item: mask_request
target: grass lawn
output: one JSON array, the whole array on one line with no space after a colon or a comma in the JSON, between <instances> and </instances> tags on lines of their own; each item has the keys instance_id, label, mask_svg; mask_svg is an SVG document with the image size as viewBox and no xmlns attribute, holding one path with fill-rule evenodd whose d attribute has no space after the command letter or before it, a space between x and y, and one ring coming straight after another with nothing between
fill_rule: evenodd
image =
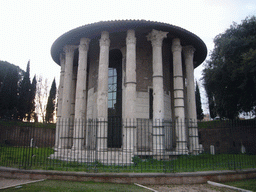
<instances>
[{"instance_id":1,"label":"grass lawn","mask_svg":"<svg viewBox=\"0 0 256 192\"><path fill-rule=\"evenodd\" d=\"M251 179L247 180L243 180L239 181L229 182L223 183L227 185L236 187L244 189L249 190L256 192L256 179Z\"/></svg>"},{"instance_id":2,"label":"grass lawn","mask_svg":"<svg viewBox=\"0 0 256 192\"><path fill-rule=\"evenodd\" d=\"M256 167L256 155L240 154L220 154L212 155L208 154L192 155L183 155L171 160L157 160L152 158L142 159L137 156L133 158L133 164L125 166L117 165L104 165L97 161L90 163L81 163L69 161L63 161L47 158L55 151L50 148L41 148L19 147L10 147L0 146L0 166L12 167L16 168L29 169L50 170L69 171L99 172L138 172L136 173L145 172L158 172L162 173L175 172L191 172L200 171L223 170L236 170Z\"/></svg>"},{"instance_id":3,"label":"grass lawn","mask_svg":"<svg viewBox=\"0 0 256 192\"><path fill-rule=\"evenodd\" d=\"M60 192L58 191L67 192L77 192L81 191L94 192L104 192L102 191L111 192L149 192L151 191L137 186L133 184L119 184L107 183L85 182L66 181L52 180L47 180L45 181L29 184L21 185L17 187L18 188L14 187L7 189L2 190L0 191L6 192L10 192L14 191L21 192ZM244 189L254 191L256 192L256 179L252 179L248 180L244 180L232 182L228 182L224 183L224 184ZM214 186L209 185L208 188L223 192L228 190L226 188L212 187ZM167 187L171 190L176 187L179 185L171 185ZM188 188L198 185L184 185ZM151 188L153 187L151 186L147 186Z\"/></svg>"},{"instance_id":4,"label":"grass lawn","mask_svg":"<svg viewBox=\"0 0 256 192\"><path fill-rule=\"evenodd\" d=\"M74 171L97 172L133 172L137 173L144 172L161 172L159 173L167 172L189 172L200 171L223 170L236 170L256 167L256 155L238 154L220 154L212 155L208 154L192 155L183 155L176 158L178 159L168 160L158 160L151 158L145 159L141 159L138 157L133 157L133 164L125 166L115 165L107 166L109 165L104 165L97 161L90 163L81 163L69 161L62 161L54 159L49 159L50 154L54 153L53 149L49 148L41 148L19 147L8 147L0 146L0 166L12 167L26 169L52 170L67 171Z\"/></svg>"},{"instance_id":5,"label":"grass lawn","mask_svg":"<svg viewBox=\"0 0 256 192\"><path fill-rule=\"evenodd\" d=\"M147 192L151 191L137 186L136 185L120 184L105 183L85 182L61 181L53 180L47 180L45 181L39 182L31 184L22 185L22 187L20 188L15 188L15 187L7 189L1 191L5 192L9 192L13 191L18 192L44 192L48 191L55 192L78 192L82 191L91 192L104 192L102 191L111 192Z\"/></svg>"}]
</instances>

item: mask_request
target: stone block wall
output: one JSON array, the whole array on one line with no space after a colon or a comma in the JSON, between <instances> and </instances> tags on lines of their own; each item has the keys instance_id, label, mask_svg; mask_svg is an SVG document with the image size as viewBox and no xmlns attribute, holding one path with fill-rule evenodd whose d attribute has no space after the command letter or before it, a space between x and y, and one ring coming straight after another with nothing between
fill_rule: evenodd
<instances>
[{"instance_id":1,"label":"stone block wall","mask_svg":"<svg viewBox=\"0 0 256 192\"><path fill-rule=\"evenodd\" d=\"M241 146L243 145L248 153L255 154L256 154L256 131L255 127L252 126L248 127L233 127L225 126L227 127L213 128L200 128L199 131L199 142L203 145L204 151L209 152L210 150L210 145L214 145L216 154L217 153L240 153L241 151Z\"/></svg>"},{"instance_id":2,"label":"stone block wall","mask_svg":"<svg viewBox=\"0 0 256 192\"><path fill-rule=\"evenodd\" d=\"M28 127L18 127L20 126L8 127L0 126L0 143L5 144L12 146L21 146L28 147L32 145L34 147L53 147L55 143L55 129L46 128ZM32 138L33 142L31 144L31 140Z\"/></svg>"}]
</instances>

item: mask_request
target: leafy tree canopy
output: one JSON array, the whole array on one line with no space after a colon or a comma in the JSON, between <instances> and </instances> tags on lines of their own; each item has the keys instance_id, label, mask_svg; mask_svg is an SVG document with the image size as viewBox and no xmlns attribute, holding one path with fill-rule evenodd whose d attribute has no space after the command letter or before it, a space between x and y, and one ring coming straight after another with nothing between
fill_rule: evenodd
<instances>
[{"instance_id":1,"label":"leafy tree canopy","mask_svg":"<svg viewBox=\"0 0 256 192\"><path fill-rule=\"evenodd\" d=\"M18 117L18 106L17 108L18 102L19 88L19 84L22 80L22 77L24 73L24 71L22 70L17 66L5 61L0 61L0 118L5 119L17 119Z\"/></svg>"},{"instance_id":2,"label":"leafy tree canopy","mask_svg":"<svg viewBox=\"0 0 256 192\"><path fill-rule=\"evenodd\" d=\"M35 102L36 83L36 78L35 76L31 85L30 78L30 62L28 62L26 72L25 72L18 67L5 61L0 61L0 118L7 119L23 120L25 119L30 121L35 109Z\"/></svg>"},{"instance_id":3,"label":"leafy tree canopy","mask_svg":"<svg viewBox=\"0 0 256 192\"><path fill-rule=\"evenodd\" d=\"M18 76L18 72L17 70L9 68L4 78L3 83L0 90L0 118L7 119L17 119L18 112L17 108L18 100L18 83L19 79Z\"/></svg>"},{"instance_id":4,"label":"leafy tree canopy","mask_svg":"<svg viewBox=\"0 0 256 192\"><path fill-rule=\"evenodd\" d=\"M0 87L3 83L4 79L7 74L8 70L10 70L14 71L14 70L18 72L18 76L19 80L20 80L25 72L17 66L6 61L1 61L0 59Z\"/></svg>"},{"instance_id":5,"label":"leafy tree canopy","mask_svg":"<svg viewBox=\"0 0 256 192\"><path fill-rule=\"evenodd\" d=\"M215 46L210 56L210 58L206 63L203 73L204 86L209 100L209 108L211 117L218 115L222 118L226 118L233 119L237 117L240 112L248 112L252 111L256 114L256 16L245 18L240 24L233 23L224 33L217 35L214 39Z\"/></svg>"}]
</instances>

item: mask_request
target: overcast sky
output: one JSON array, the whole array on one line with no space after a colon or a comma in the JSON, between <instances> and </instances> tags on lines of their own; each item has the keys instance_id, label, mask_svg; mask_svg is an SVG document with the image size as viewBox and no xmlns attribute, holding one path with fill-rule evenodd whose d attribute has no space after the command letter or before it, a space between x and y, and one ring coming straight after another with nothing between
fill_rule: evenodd
<instances>
[{"instance_id":1,"label":"overcast sky","mask_svg":"<svg viewBox=\"0 0 256 192\"><path fill-rule=\"evenodd\" d=\"M55 77L58 84L59 80L60 67L52 60L50 53L50 49L53 42L64 33L77 27L91 23L108 20L131 19L141 19L168 23L179 26L197 35L206 43L208 50L208 54L213 48L213 38L220 33L224 32L231 25L233 21L239 23L247 16L256 15L256 0L113 0L109 1L105 0L78 0L74 1L68 0L54 0L50 1L46 0L0 0L0 60L7 61L20 67L25 71L28 60L30 60L31 68L31 80L35 73L37 76L41 75L51 83L54 77ZM203 64L195 70L195 76L199 81ZM203 100L203 103L207 101Z\"/></svg>"}]
</instances>

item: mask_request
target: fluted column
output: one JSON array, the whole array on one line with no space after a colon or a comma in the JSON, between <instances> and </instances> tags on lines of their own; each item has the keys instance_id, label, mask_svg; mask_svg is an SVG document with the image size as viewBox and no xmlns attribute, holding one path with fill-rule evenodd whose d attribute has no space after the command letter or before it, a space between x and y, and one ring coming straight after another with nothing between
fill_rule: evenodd
<instances>
[{"instance_id":1,"label":"fluted column","mask_svg":"<svg viewBox=\"0 0 256 192\"><path fill-rule=\"evenodd\" d=\"M60 78L59 84L58 95L58 105L57 114L57 118L60 118L61 116L62 109L63 93L64 76L65 74L65 56L64 54L60 54L60 63L61 67Z\"/></svg>"},{"instance_id":2,"label":"fluted column","mask_svg":"<svg viewBox=\"0 0 256 192\"><path fill-rule=\"evenodd\" d=\"M99 68L98 73L98 82L97 103L97 113L98 121L97 142L97 148L99 151L103 151L107 149L107 130L108 110L108 76L109 56L109 49L110 43L109 34L107 31L103 31L101 35L100 44Z\"/></svg>"},{"instance_id":3,"label":"fluted column","mask_svg":"<svg viewBox=\"0 0 256 192\"><path fill-rule=\"evenodd\" d=\"M175 118L176 144L176 151L181 154L185 154L188 152L187 147L186 131L185 122L184 100L184 87L183 82L182 61L182 54L181 56L182 47L180 44L180 39L176 38L172 40L173 65L173 73L174 93L174 110Z\"/></svg>"},{"instance_id":4,"label":"fluted column","mask_svg":"<svg viewBox=\"0 0 256 192\"><path fill-rule=\"evenodd\" d=\"M147 36L148 40L150 40L151 41L153 50L152 49L153 59L153 119L157 119L160 120L164 119L164 99L163 80L163 73L162 54L162 43L163 39L167 37L168 32L164 32L155 30L153 29L151 33Z\"/></svg>"},{"instance_id":5,"label":"fluted column","mask_svg":"<svg viewBox=\"0 0 256 192\"><path fill-rule=\"evenodd\" d=\"M58 91L58 95L57 110L57 120L56 125L55 142L55 148L58 148L59 142L60 136L59 138L60 122L62 108L63 92L64 77L65 71L65 58L64 54L60 54L60 63L61 67L60 78Z\"/></svg>"},{"instance_id":6,"label":"fluted column","mask_svg":"<svg viewBox=\"0 0 256 192\"><path fill-rule=\"evenodd\" d=\"M183 51L185 62L186 69L187 87L186 86L187 97L186 101L187 111L188 128L189 136L189 149L190 153L197 153L199 150L198 129L197 126L196 104L195 98L194 69L193 60L195 49L193 46L185 46L184 48L183 46Z\"/></svg>"},{"instance_id":7,"label":"fluted column","mask_svg":"<svg viewBox=\"0 0 256 192\"><path fill-rule=\"evenodd\" d=\"M73 138L74 124L75 108L75 99L76 89L77 73L77 66L74 66L73 69L72 81L71 88L71 103L69 123L69 133L68 137L69 139L68 144L68 148L71 148L73 145Z\"/></svg>"},{"instance_id":8,"label":"fluted column","mask_svg":"<svg viewBox=\"0 0 256 192\"><path fill-rule=\"evenodd\" d=\"M136 104L136 42L135 31L133 30L128 30L127 32L126 45L126 67L125 98L126 98L124 102L125 102L125 126L123 132L124 135L123 140L123 150L126 152L132 152L133 150L134 140L134 136L136 125L136 108L135 110Z\"/></svg>"},{"instance_id":9,"label":"fluted column","mask_svg":"<svg viewBox=\"0 0 256 192\"><path fill-rule=\"evenodd\" d=\"M78 47L76 46L71 45L67 45L64 47L65 57L65 62L66 60L65 69L64 81L63 90L63 95L62 110L62 114L61 114L63 118L69 118L71 114L71 94L72 84L73 68L74 50Z\"/></svg>"},{"instance_id":10,"label":"fluted column","mask_svg":"<svg viewBox=\"0 0 256 192\"><path fill-rule=\"evenodd\" d=\"M163 74L162 53L162 45L163 39L167 37L168 32L158 31L153 29L151 33L147 36L148 40L150 40L151 41L153 50L152 49L153 59L153 151L158 152L156 151L161 152L164 148L164 128L162 123L164 119L164 99L163 78Z\"/></svg>"},{"instance_id":11,"label":"fluted column","mask_svg":"<svg viewBox=\"0 0 256 192\"><path fill-rule=\"evenodd\" d=\"M73 67L74 51L77 47L78 46L71 45L67 45L64 47L65 57L65 72L64 76L63 93L63 97L61 115L61 125L62 123L60 130L60 141L59 148L67 148L68 146L68 134L70 127L71 106L72 95L71 94L72 85Z\"/></svg>"},{"instance_id":12,"label":"fluted column","mask_svg":"<svg viewBox=\"0 0 256 192\"><path fill-rule=\"evenodd\" d=\"M86 80L87 74L87 56L89 47L90 39L86 38L80 38L79 53L78 69L77 76L76 91L75 108L75 119L74 128L73 141L73 145L72 149L75 150L81 150L83 149L84 141L84 132L86 120L86 92L87 92L86 88L86 84L87 78Z\"/></svg>"}]
</instances>

